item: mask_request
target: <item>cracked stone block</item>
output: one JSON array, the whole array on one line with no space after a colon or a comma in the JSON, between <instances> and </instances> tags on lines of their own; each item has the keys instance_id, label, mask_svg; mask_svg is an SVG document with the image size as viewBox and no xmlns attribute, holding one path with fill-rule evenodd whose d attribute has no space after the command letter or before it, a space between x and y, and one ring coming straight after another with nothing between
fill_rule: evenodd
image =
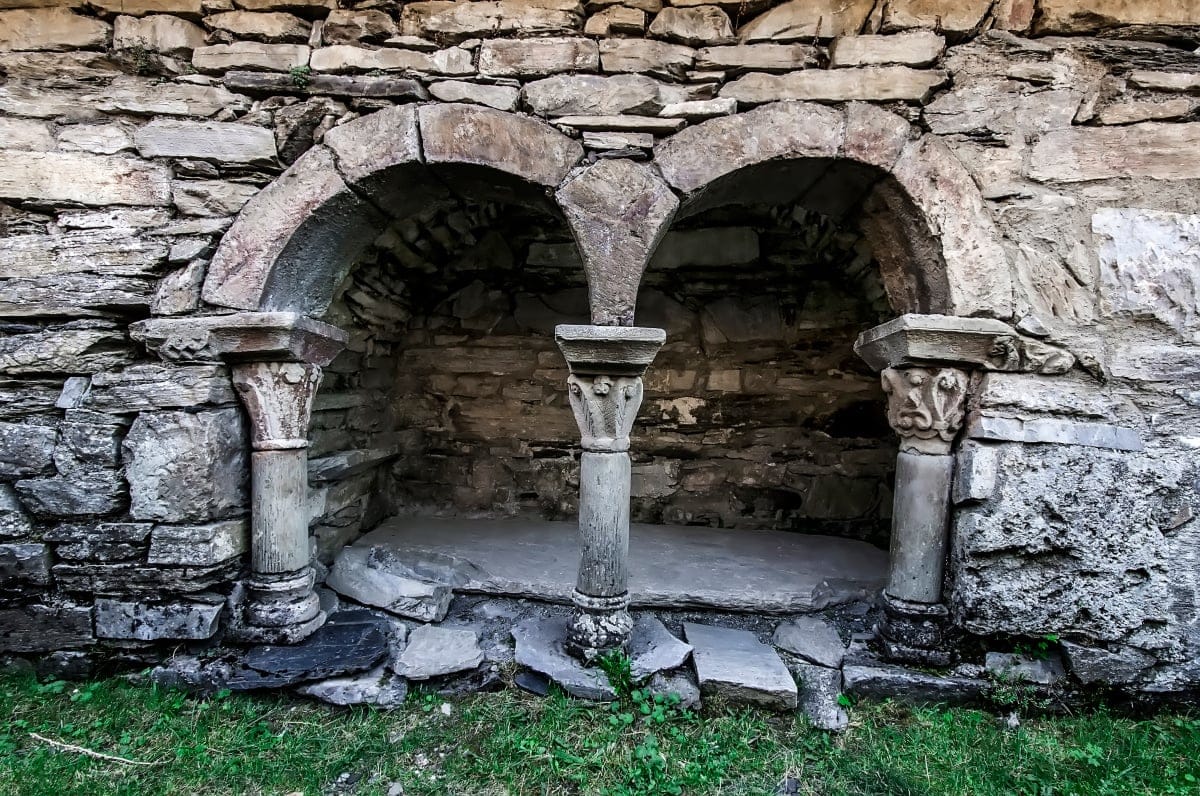
<instances>
[{"instance_id":1,"label":"cracked stone block","mask_svg":"<svg viewBox=\"0 0 1200 796\"><path fill-rule=\"evenodd\" d=\"M677 668L683 665L692 651L691 645L681 641L668 631L661 621L651 616L641 616L636 619L630 637L629 655L631 663L631 675L634 681L640 681L659 672Z\"/></svg>"},{"instance_id":2,"label":"cracked stone block","mask_svg":"<svg viewBox=\"0 0 1200 796\"><path fill-rule=\"evenodd\" d=\"M981 701L988 687L984 680L954 676L944 676L882 664L848 664L843 669L844 687L847 694L877 699L896 699L917 704L972 704Z\"/></svg>"},{"instance_id":3,"label":"cracked stone block","mask_svg":"<svg viewBox=\"0 0 1200 796\"><path fill-rule=\"evenodd\" d=\"M36 586L48 586L50 581L50 554L48 545L33 543L0 544L0 588L12 587L21 585Z\"/></svg>"},{"instance_id":4,"label":"cracked stone block","mask_svg":"<svg viewBox=\"0 0 1200 796\"><path fill-rule=\"evenodd\" d=\"M475 630L439 627L423 625L412 630L403 651L393 665L397 673L411 680L424 680L449 674L475 669L483 663L484 658Z\"/></svg>"},{"instance_id":5,"label":"cracked stone block","mask_svg":"<svg viewBox=\"0 0 1200 796\"><path fill-rule=\"evenodd\" d=\"M390 709L402 706L408 693L407 680L389 671L384 664L364 673L334 678L297 687L297 692L330 704L342 706L355 705L369 705L382 709Z\"/></svg>"},{"instance_id":6,"label":"cracked stone block","mask_svg":"<svg viewBox=\"0 0 1200 796\"><path fill-rule=\"evenodd\" d=\"M799 617L793 620L781 623L776 629L772 639L775 646L794 654L812 663L825 667L840 668L846 653L846 646L842 641L837 631L832 625L816 617Z\"/></svg>"},{"instance_id":7,"label":"cracked stone block","mask_svg":"<svg viewBox=\"0 0 1200 796\"><path fill-rule=\"evenodd\" d=\"M445 618L453 597L452 589L447 584L416 577L408 567L394 566L387 557L373 557L371 547L346 547L338 554L326 583L329 588L355 601L382 609L398 615L422 621L440 621Z\"/></svg>"},{"instance_id":8,"label":"cracked stone block","mask_svg":"<svg viewBox=\"0 0 1200 796\"><path fill-rule=\"evenodd\" d=\"M693 660L702 693L708 696L719 696L732 702L756 704L776 710L792 710L797 706L798 692L794 679L775 650L759 641L756 636L748 631L690 623L684 623L684 635L693 648Z\"/></svg>"},{"instance_id":9,"label":"cracked stone block","mask_svg":"<svg viewBox=\"0 0 1200 796\"><path fill-rule=\"evenodd\" d=\"M1017 653L987 652L985 659L985 670L1002 678L1040 685L1051 685L1062 679L1066 674L1061 656L1057 653L1053 653L1043 658L1039 658Z\"/></svg>"},{"instance_id":10,"label":"cracked stone block","mask_svg":"<svg viewBox=\"0 0 1200 796\"><path fill-rule=\"evenodd\" d=\"M57 431L53 428L42 426L13 423L0 423L0 477L24 477L42 474L50 467L58 435Z\"/></svg>"},{"instance_id":11,"label":"cracked stone block","mask_svg":"<svg viewBox=\"0 0 1200 796\"><path fill-rule=\"evenodd\" d=\"M188 601L157 603L150 603L103 598L97 599L95 607L96 636L102 638L150 641L169 639L188 640L200 640L212 637L217 631L219 617L225 603L223 598L215 595L212 600L205 602Z\"/></svg>"},{"instance_id":12,"label":"cracked stone block","mask_svg":"<svg viewBox=\"0 0 1200 796\"><path fill-rule=\"evenodd\" d=\"M164 412L142 413L133 423L124 442L126 476L130 484L131 514L137 519L173 522L205 521L225 518L243 513L247 509L248 447L241 410L235 408L204 412Z\"/></svg>"},{"instance_id":13,"label":"cracked stone block","mask_svg":"<svg viewBox=\"0 0 1200 796\"><path fill-rule=\"evenodd\" d=\"M68 605L56 606L35 605L12 609L0 609L0 653L23 653L53 651L89 645L94 642L91 607Z\"/></svg>"},{"instance_id":14,"label":"cracked stone block","mask_svg":"<svg viewBox=\"0 0 1200 796\"><path fill-rule=\"evenodd\" d=\"M789 668L799 681L799 709L814 726L820 729L837 732L845 730L849 722L848 714L838 702L842 692L843 676L841 671L823 666L803 663L795 663Z\"/></svg>"},{"instance_id":15,"label":"cracked stone block","mask_svg":"<svg viewBox=\"0 0 1200 796\"><path fill-rule=\"evenodd\" d=\"M512 632L516 645L516 662L549 678L569 694L578 698L599 701L614 701L617 696L605 673L598 668L587 667L566 652L563 643L567 636L567 620L560 618L548 619L530 619L514 627Z\"/></svg>"},{"instance_id":16,"label":"cracked stone block","mask_svg":"<svg viewBox=\"0 0 1200 796\"><path fill-rule=\"evenodd\" d=\"M384 619L372 622L327 623L302 642L289 646L266 645L250 649L243 661L244 667L233 672L228 686L235 690L284 687L309 681L329 679L372 669L387 656L389 625Z\"/></svg>"},{"instance_id":17,"label":"cracked stone block","mask_svg":"<svg viewBox=\"0 0 1200 796\"><path fill-rule=\"evenodd\" d=\"M248 522L244 519L235 519L200 525L176 526L156 525L151 533L147 563L155 565L211 566L239 556L246 551L248 543Z\"/></svg>"}]
</instances>

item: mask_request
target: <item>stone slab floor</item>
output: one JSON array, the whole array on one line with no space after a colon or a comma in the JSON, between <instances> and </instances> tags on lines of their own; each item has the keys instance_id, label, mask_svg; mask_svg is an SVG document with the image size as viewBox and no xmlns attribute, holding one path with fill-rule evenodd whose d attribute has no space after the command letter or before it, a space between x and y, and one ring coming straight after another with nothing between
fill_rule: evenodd
<instances>
[{"instance_id":1,"label":"stone slab floor","mask_svg":"<svg viewBox=\"0 0 1200 796\"><path fill-rule=\"evenodd\" d=\"M735 611L782 613L810 611L874 595L884 584L888 553L863 542L832 537L773 531L732 531L700 527L634 524L631 528L630 555L630 587L633 606L664 608L701 607ZM404 561L453 562L461 578L454 590L569 602L579 557L575 523L528 520L449 519L394 517L357 541L356 546L386 548Z\"/></svg>"}]
</instances>

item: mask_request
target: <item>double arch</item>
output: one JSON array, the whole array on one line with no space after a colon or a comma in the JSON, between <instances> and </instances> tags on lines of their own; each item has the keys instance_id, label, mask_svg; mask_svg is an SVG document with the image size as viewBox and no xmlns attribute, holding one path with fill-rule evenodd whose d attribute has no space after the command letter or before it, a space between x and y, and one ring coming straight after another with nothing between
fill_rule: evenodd
<instances>
[{"instance_id":1,"label":"double arch","mask_svg":"<svg viewBox=\"0 0 1200 796\"><path fill-rule=\"evenodd\" d=\"M869 230L895 312L1011 318L1014 292L1006 257L971 176L938 138L919 132L899 116L861 102L840 108L800 102L783 102L693 125L657 144L650 162L605 158L585 167L581 145L545 122L526 116L459 103L391 107L335 128L244 207L216 250L202 291L209 305L258 312L286 311L319 318L329 306L338 284L387 219L405 217L451 192L439 175L454 170L471 185L471 196L541 202L567 219L584 262L593 324L631 326L638 288L648 260L675 218L712 202L722 181L773 164L811 160L852 163L877 175Z\"/></svg>"}]
</instances>

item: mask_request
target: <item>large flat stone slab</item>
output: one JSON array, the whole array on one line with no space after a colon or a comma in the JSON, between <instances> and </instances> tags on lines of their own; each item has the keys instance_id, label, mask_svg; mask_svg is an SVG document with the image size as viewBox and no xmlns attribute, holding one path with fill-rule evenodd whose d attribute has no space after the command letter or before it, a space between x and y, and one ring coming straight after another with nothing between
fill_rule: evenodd
<instances>
[{"instance_id":1,"label":"large flat stone slab","mask_svg":"<svg viewBox=\"0 0 1200 796\"><path fill-rule=\"evenodd\" d=\"M733 531L691 527L633 524L630 533L630 586L632 605L640 607L708 607L751 612L801 613L869 597L883 587L886 575L887 552L862 542L832 537L773 531ZM383 547L414 567L423 555L469 562L462 568L471 570L454 587L459 591L499 594L569 603L578 564L577 528L574 523L515 520L392 518L356 542L357 547Z\"/></svg>"},{"instance_id":2,"label":"large flat stone slab","mask_svg":"<svg viewBox=\"0 0 1200 796\"><path fill-rule=\"evenodd\" d=\"M517 663L543 675L554 681L568 693L578 698L600 701L613 701L617 696L605 673L599 668L585 666L566 652L563 642L567 636L567 620L562 618L529 619L513 628L512 633L516 644L515 657Z\"/></svg>"},{"instance_id":3,"label":"large flat stone slab","mask_svg":"<svg viewBox=\"0 0 1200 796\"><path fill-rule=\"evenodd\" d=\"M395 663L396 672L412 680L422 680L476 668L483 663L484 657L475 631L463 628L448 628L423 625L412 630L407 645Z\"/></svg>"},{"instance_id":4,"label":"large flat stone slab","mask_svg":"<svg viewBox=\"0 0 1200 796\"><path fill-rule=\"evenodd\" d=\"M688 642L693 645L693 658L702 694L716 695L737 703L751 703L778 710L791 710L797 708L798 690L792 675L775 650L759 641L755 635L749 631L689 623L684 623L684 632Z\"/></svg>"}]
</instances>

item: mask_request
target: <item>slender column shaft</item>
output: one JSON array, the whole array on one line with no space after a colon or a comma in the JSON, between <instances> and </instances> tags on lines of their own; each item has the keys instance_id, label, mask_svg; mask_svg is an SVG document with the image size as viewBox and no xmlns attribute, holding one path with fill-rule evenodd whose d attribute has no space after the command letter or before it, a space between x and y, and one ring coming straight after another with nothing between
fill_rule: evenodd
<instances>
[{"instance_id":1,"label":"slender column shaft","mask_svg":"<svg viewBox=\"0 0 1200 796\"><path fill-rule=\"evenodd\" d=\"M307 451L303 448L253 452L252 457L252 520L251 567L256 573L273 574L297 571L309 565L309 543L307 505Z\"/></svg>"},{"instance_id":2,"label":"slender column shaft","mask_svg":"<svg viewBox=\"0 0 1200 796\"><path fill-rule=\"evenodd\" d=\"M581 460L579 517L580 561L576 587L579 592L590 597L613 597L625 594L628 590L629 505L631 478L631 467L629 455L623 452L602 453L584 451Z\"/></svg>"},{"instance_id":3,"label":"slender column shaft","mask_svg":"<svg viewBox=\"0 0 1200 796\"><path fill-rule=\"evenodd\" d=\"M948 455L926 455L900 452L897 459L896 482L898 487L895 491L889 577L887 592L894 597L914 602L935 603L940 601L947 544L951 481L953 472L953 457Z\"/></svg>"}]
</instances>

